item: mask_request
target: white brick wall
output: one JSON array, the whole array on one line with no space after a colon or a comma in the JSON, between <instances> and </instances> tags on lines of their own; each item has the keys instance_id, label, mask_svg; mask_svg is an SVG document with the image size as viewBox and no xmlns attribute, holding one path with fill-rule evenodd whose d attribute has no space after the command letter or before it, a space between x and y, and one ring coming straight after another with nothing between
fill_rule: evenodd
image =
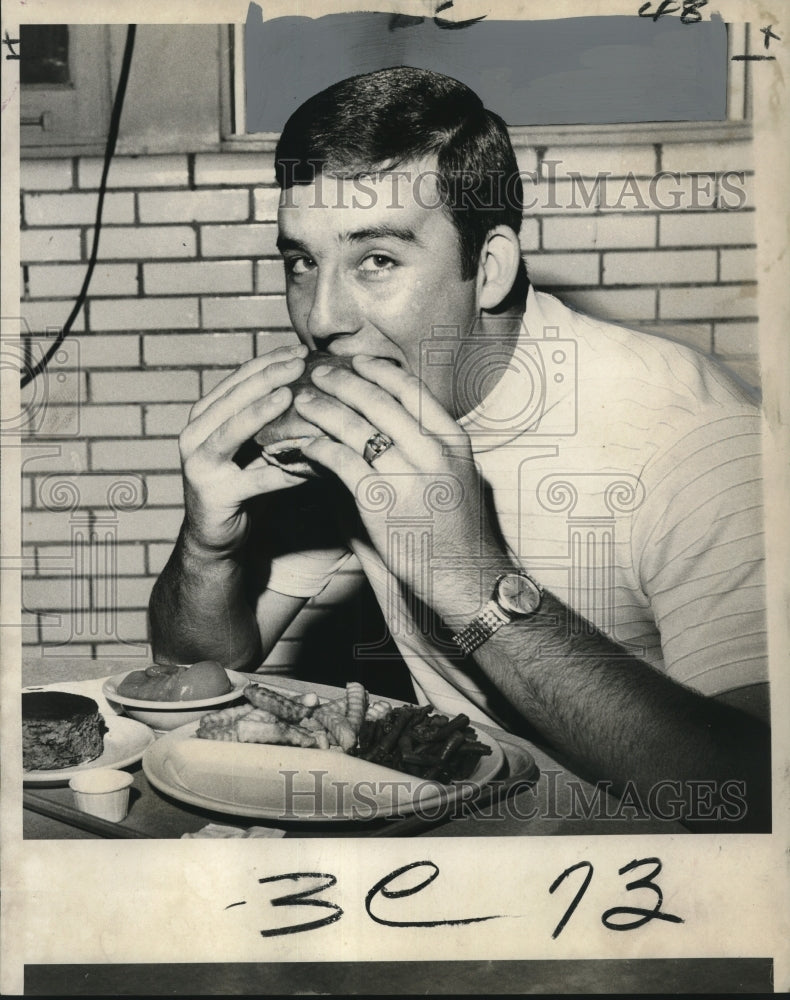
<instances>
[{"instance_id":1,"label":"white brick wall","mask_svg":"<svg viewBox=\"0 0 790 1000\"><path fill-rule=\"evenodd\" d=\"M271 153L220 152L161 156L118 157L112 165L97 264L87 302L71 332L78 342L64 383L50 376L41 429L23 454L23 537L33 562L26 585L26 643L54 642L68 638L78 618L70 610L70 574L87 561L87 550L68 543L75 523L110 526L118 540L113 549L118 581L117 635L130 642L146 642L145 609L151 585L168 558L183 516L177 440L193 402L250 357L295 340L285 308L283 269L275 247L277 198ZM557 288L566 302L594 314L661 333L718 356L747 383L758 384L752 156L750 144L644 144L608 149L577 145L517 150L528 199L520 241L534 282ZM36 335L63 325L81 283L92 243L101 161L93 158L22 161L22 233L23 297L20 311ZM325 617L358 579L350 572L321 597L274 650L269 663L285 666L291 661L307 620ZM145 483L148 498L142 510L113 510L108 504L113 483L135 477ZM45 501L57 479L78 489L79 505L74 512L46 510ZM69 651L97 655L113 652L112 638L75 632ZM86 613L102 604L100 581L86 580L77 602ZM57 626L43 616L50 612L62 615ZM77 437L57 437L71 426ZM70 404L80 398L78 415Z\"/></svg>"}]
</instances>

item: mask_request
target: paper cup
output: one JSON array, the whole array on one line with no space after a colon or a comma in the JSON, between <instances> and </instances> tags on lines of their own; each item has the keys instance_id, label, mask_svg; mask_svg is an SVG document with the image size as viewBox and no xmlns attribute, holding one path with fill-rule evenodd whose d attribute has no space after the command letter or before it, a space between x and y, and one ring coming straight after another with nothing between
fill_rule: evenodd
<instances>
[{"instance_id":1,"label":"paper cup","mask_svg":"<svg viewBox=\"0 0 790 1000\"><path fill-rule=\"evenodd\" d=\"M134 778L129 772L108 768L97 768L80 773L70 779L69 785L73 793L76 807L80 810L112 822L118 822L124 819L128 812L130 788Z\"/></svg>"}]
</instances>

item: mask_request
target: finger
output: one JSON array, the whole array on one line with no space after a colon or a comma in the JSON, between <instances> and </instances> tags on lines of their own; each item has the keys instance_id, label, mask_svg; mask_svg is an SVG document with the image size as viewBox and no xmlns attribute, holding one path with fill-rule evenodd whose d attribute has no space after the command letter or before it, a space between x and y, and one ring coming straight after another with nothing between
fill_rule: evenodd
<instances>
[{"instance_id":1,"label":"finger","mask_svg":"<svg viewBox=\"0 0 790 1000\"><path fill-rule=\"evenodd\" d=\"M386 360L365 355L356 355L352 360L353 368L367 380L374 383L400 402L402 406L420 426L424 434L443 436L447 435L458 436L459 426L450 414L445 410L425 383L412 373Z\"/></svg>"},{"instance_id":2,"label":"finger","mask_svg":"<svg viewBox=\"0 0 790 1000\"><path fill-rule=\"evenodd\" d=\"M371 474L371 467L356 451L344 444L325 437L320 436L313 439L307 444L302 447L302 453L306 458L323 466L336 474L349 491L353 494L359 481L366 475Z\"/></svg>"},{"instance_id":3,"label":"finger","mask_svg":"<svg viewBox=\"0 0 790 1000\"><path fill-rule=\"evenodd\" d=\"M352 449L358 455L362 455L366 443L377 430L368 420L355 410L336 399L320 393L314 393L309 390L298 391L294 399L294 407L301 416L318 427L328 435Z\"/></svg>"},{"instance_id":4,"label":"finger","mask_svg":"<svg viewBox=\"0 0 790 1000\"><path fill-rule=\"evenodd\" d=\"M287 410L292 400L291 390L286 386L282 386L272 392L251 402L243 409L232 414L228 419L212 430L202 443L202 449L207 454L223 460L231 460L243 443L249 440L264 426Z\"/></svg>"},{"instance_id":5,"label":"finger","mask_svg":"<svg viewBox=\"0 0 790 1000\"><path fill-rule=\"evenodd\" d=\"M306 480L302 477L293 475L281 468L270 464L261 459L256 460L240 472L238 496L240 500L246 500L269 492L294 486L303 485Z\"/></svg>"},{"instance_id":6,"label":"finger","mask_svg":"<svg viewBox=\"0 0 790 1000\"><path fill-rule=\"evenodd\" d=\"M277 348L264 354L249 360L220 382L203 397L195 403L190 414L190 420L196 418L217 400L241 383L267 369L270 365L287 361L294 357L305 358L308 352L307 347L301 343Z\"/></svg>"},{"instance_id":7,"label":"finger","mask_svg":"<svg viewBox=\"0 0 790 1000\"><path fill-rule=\"evenodd\" d=\"M408 454L414 454L413 449L423 450L426 445L425 436L421 438L419 426L412 416L393 395L376 384L362 377L357 373L343 369L320 366L311 372L312 379L319 388L355 411L365 419L361 428L365 433L360 446L376 431L382 431ZM358 437L355 447L360 450Z\"/></svg>"},{"instance_id":8,"label":"finger","mask_svg":"<svg viewBox=\"0 0 790 1000\"><path fill-rule=\"evenodd\" d=\"M220 427L230 421L240 418L250 409L260 415L261 408L268 396L297 378L304 370L304 360L292 357L287 360L271 363L262 370L252 374L220 396L204 411L188 423L181 436L182 448L189 453L204 442ZM291 395L288 389L287 402L273 415L266 417L251 433L256 433L264 424L282 412L290 404ZM286 398L280 395L278 399Z\"/></svg>"}]
</instances>

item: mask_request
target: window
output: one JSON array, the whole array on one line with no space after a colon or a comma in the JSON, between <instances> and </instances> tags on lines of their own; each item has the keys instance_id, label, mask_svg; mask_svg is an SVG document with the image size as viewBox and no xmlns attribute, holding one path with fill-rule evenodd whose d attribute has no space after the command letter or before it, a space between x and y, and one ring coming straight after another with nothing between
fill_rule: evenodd
<instances>
[{"instance_id":1,"label":"window","mask_svg":"<svg viewBox=\"0 0 790 1000\"><path fill-rule=\"evenodd\" d=\"M21 25L19 34L21 101L20 143L23 149L65 146L73 147L94 146L106 136L111 104L109 69L108 27L100 25Z\"/></svg>"}]
</instances>

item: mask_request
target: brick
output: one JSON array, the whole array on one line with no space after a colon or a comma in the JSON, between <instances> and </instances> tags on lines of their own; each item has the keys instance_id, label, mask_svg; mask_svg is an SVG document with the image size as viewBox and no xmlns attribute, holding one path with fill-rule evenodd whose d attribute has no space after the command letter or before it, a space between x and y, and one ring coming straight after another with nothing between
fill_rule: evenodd
<instances>
[{"instance_id":1,"label":"brick","mask_svg":"<svg viewBox=\"0 0 790 1000\"><path fill-rule=\"evenodd\" d=\"M620 252L604 254L603 263L604 268L603 279L604 284L662 284L716 281L716 251L684 251L658 252L652 251L641 253Z\"/></svg>"},{"instance_id":2,"label":"brick","mask_svg":"<svg viewBox=\"0 0 790 1000\"><path fill-rule=\"evenodd\" d=\"M255 189L253 193L254 203L254 218L258 221L276 221L280 198L280 190L278 187L270 188L263 187Z\"/></svg>"},{"instance_id":3,"label":"brick","mask_svg":"<svg viewBox=\"0 0 790 1000\"><path fill-rule=\"evenodd\" d=\"M655 291L651 289L630 289L626 290L604 289L570 291L563 294L563 300L570 306L590 315L615 322L624 322L634 320L651 320L655 318Z\"/></svg>"},{"instance_id":4,"label":"brick","mask_svg":"<svg viewBox=\"0 0 790 1000\"><path fill-rule=\"evenodd\" d=\"M242 333L231 334L203 332L199 334L147 335L143 338L143 357L146 365L165 366L225 365L242 363L252 357L253 344L251 335Z\"/></svg>"},{"instance_id":5,"label":"brick","mask_svg":"<svg viewBox=\"0 0 790 1000\"><path fill-rule=\"evenodd\" d=\"M28 293L33 298L50 298L61 297L76 298L84 282L87 266L83 264L73 265L59 264L55 265L33 264L28 269ZM109 295L126 296L138 294L137 267L133 264L97 264L92 275L89 290L89 295Z\"/></svg>"},{"instance_id":6,"label":"brick","mask_svg":"<svg viewBox=\"0 0 790 1000\"><path fill-rule=\"evenodd\" d=\"M662 172L646 178L609 179L601 183L599 208L603 211L670 211L707 209L715 206L718 193L716 177L710 174L680 175Z\"/></svg>"},{"instance_id":7,"label":"brick","mask_svg":"<svg viewBox=\"0 0 790 1000\"><path fill-rule=\"evenodd\" d=\"M282 261L278 260L258 260L255 266L255 291L259 293L268 293L285 294L285 276Z\"/></svg>"},{"instance_id":8,"label":"brick","mask_svg":"<svg viewBox=\"0 0 790 1000\"><path fill-rule=\"evenodd\" d=\"M96 331L197 328L199 324L197 299L193 297L167 298L157 298L150 297L137 299L94 299L89 302L89 308L91 328Z\"/></svg>"},{"instance_id":9,"label":"brick","mask_svg":"<svg viewBox=\"0 0 790 1000\"><path fill-rule=\"evenodd\" d=\"M78 435L86 438L132 436L142 435L141 407L133 406L102 406L83 404L75 415L72 408L53 406L47 407L39 435L44 436L66 425L65 421L73 421Z\"/></svg>"},{"instance_id":10,"label":"brick","mask_svg":"<svg viewBox=\"0 0 790 1000\"><path fill-rule=\"evenodd\" d=\"M241 221L249 218L249 193L245 188L236 190L215 190L172 192L144 192L138 195L139 213L141 222L232 221Z\"/></svg>"},{"instance_id":11,"label":"brick","mask_svg":"<svg viewBox=\"0 0 790 1000\"><path fill-rule=\"evenodd\" d=\"M178 535L183 518L183 511L182 506L170 508L158 508L154 511L144 510L140 511L126 512L119 518L118 527L118 538L120 542L133 541L137 542L146 541L168 542L172 547Z\"/></svg>"},{"instance_id":12,"label":"brick","mask_svg":"<svg viewBox=\"0 0 790 1000\"><path fill-rule=\"evenodd\" d=\"M79 507L84 508L109 508L116 507L123 503L145 503L147 493L146 484L138 474L130 473L124 476L84 474L70 477L59 477L55 480L37 477L36 482L36 493L37 507L45 508L51 505L53 494L56 498L58 488L62 489L61 483L65 483L67 489L73 490L79 498ZM119 511L119 516L123 516L123 511Z\"/></svg>"},{"instance_id":13,"label":"brick","mask_svg":"<svg viewBox=\"0 0 790 1000\"><path fill-rule=\"evenodd\" d=\"M45 511L27 511L22 517L22 537L25 543L48 542L62 542L64 538L70 538L70 515L68 511L57 512Z\"/></svg>"},{"instance_id":14,"label":"brick","mask_svg":"<svg viewBox=\"0 0 790 1000\"><path fill-rule=\"evenodd\" d=\"M724 170L734 170L753 171L754 167L753 145L751 141L735 142L691 143L663 143L661 162L663 170L682 172L707 172L720 173Z\"/></svg>"},{"instance_id":15,"label":"brick","mask_svg":"<svg viewBox=\"0 0 790 1000\"><path fill-rule=\"evenodd\" d=\"M166 226L103 227L100 240L100 256L105 259L128 259L133 260L157 258L183 258L196 256L196 232L192 227L181 225ZM93 236L93 229L89 227L86 231L86 246L91 247Z\"/></svg>"},{"instance_id":16,"label":"brick","mask_svg":"<svg viewBox=\"0 0 790 1000\"><path fill-rule=\"evenodd\" d=\"M30 329L34 333L43 334L47 332L61 330L71 311L71 303L57 300L51 301L38 300L21 302L19 308L21 316L25 319ZM71 328L71 332L77 333L85 330L85 315L84 309L79 312Z\"/></svg>"},{"instance_id":17,"label":"brick","mask_svg":"<svg viewBox=\"0 0 790 1000\"><path fill-rule=\"evenodd\" d=\"M279 332L266 330L255 334L255 353L257 357L283 346L290 346L298 343L299 339L295 332L291 330Z\"/></svg>"},{"instance_id":18,"label":"brick","mask_svg":"<svg viewBox=\"0 0 790 1000\"><path fill-rule=\"evenodd\" d=\"M157 404L146 406L144 420L145 434L155 436L177 436L187 424L192 403L180 403L178 404Z\"/></svg>"},{"instance_id":19,"label":"brick","mask_svg":"<svg viewBox=\"0 0 790 1000\"><path fill-rule=\"evenodd\" d=\"M599 285L599 255L595 253L586 253L580 252L567 254L561 253L539 254L531 256L529 262L529 274L538 286L569 285Z\"/></svg>"},{"instance_id":20,"label":"brick","mask_svg":"<svg viewBox=\"0 0 790 1000\"><path fill-rule=\"evenodd\" d=\"M22 191L61 190L66 190L73 187L72 159L54 159L38 160L22 159L20 163L20 187Z\"/></svg>"},{"instance_id":21,"label":"brick","mask_svg":"<svg viewBox=\"0 0 790 1000\"><path fill-rule=\"evenodd\" d=\"M180 468L180 462L177 439L173 438L165 439L131 440L120 441L108 440L93 442L91 446L91 468L96 471L109 470L176 469Z\"/></svg>"},{"instance_id":22,"label":"brick","mask_svg":"<svg viewBox=\"0 0 790 1000\"><path fill-rule=\"evenodd\" d=\"M23 202L24 221L30 226L52 226L82 224L91 225L95 222L97 207L97 195L93 193L67 193L61 194L24 195ZM130 223L134 221L134 195L130 193L110 193L105 197L103 209L103 223Z\"/></svg>"},{"instance_id":23,"label":"brick","mask_svg":"<svg viewBox=\"0 0 790 1000\"><path fill-rule=\"evenodd\" d=\"M692 213L688 212L666 213L659 218L659 242L661 246L685 245L704 246L753 244L755 240L755 213L747 211L741 212L726 212L718 211L707 213Z\"/></svg>"},{"instance_id":24,"label":"brick","mask_svg":"<svg viewBox=\"0 0 790 1000\"><path fill-rule=\"evenodd\" d=\"M142 371L138 372L97 372L92 374L90 389L92 402L129 402L195 401L198 397L198 373L193 371Z\"/></svg>"},{"instance_id":25,"label":"brick","mask_svg":"<svg viewBox=\"0 0 790 1000\"><path fill-rule=\"evenodd\" d=\"M117 611L113 617L115 623L117 639L133 642L148 640L148 628L147 615L145 611ZM114 655L117 655L117 648Z\"/></svg>"},{"instance_id":26,"label":"brick","mask_svg":"<svg viewBox=\"0 0 790 1000\"><path fill-rule=\"evenodd\" d=\"M210 185L228 185L274 183L274 153L235 153L223 152L221 153L200 153L195 156L194 175L195 182L198 187Z\"/></svg>"},{"instance_id":27,"label":"brick","mask_svg":"<svg viewBox=\"0 0 790 1000\"><path fill-rule=\"evenodd\" d=\"M91 605L89 580L83 579L77 586L72 586L72 576L39 579L27 578L23 580L22 597L24 607L31 611L47 612L51 611L67 613L74 609L87 610Z\"/></svg>"},{"instance_id":28,"label":"brick","mask_svg":"<svg viewBox=\"0 0 790 1000\"><path fill-rule=\"evenodd\" d=\"M96 334L84 336L81 341L79 358L81 366L88 368L110 367L114 368L131 367L138 367L140 362L140 355L139 336L131 334L105 335Z\"/></svg>"},{"instance_id":29,"label":"brick","mask_svg":"<svg viewBox=\"0 0 790 1000\"><path fill-rule=\"evenodd\" d=\"M203 323L205 327L223 329L237 329L269 327L282 327L290 325L284 296L249 296L241 298L228 297L216 298L206 298L202 299Z\"/></svg>"},{"instance_id":30,"label":"brick","mask_svg":"<svg viewBox=\"0 0 790 1000\"><path fill-rule=\"evenodd\" d=\"M20 234L20 259L22 263L30 263L38 261L61 261L79 260L81 256L81 246L80 231L76 229L54 229L52 230L23 230Z\"/></svg>"},{"instance_id":31,"label":"brick","mask_svg":"<svg viewBox=\"0 0 790 1000\"><path fill-rule=\"evenodd\" d=\"M205 395L218 384L235 371L237 369L231 368L224 368L222 369L208 369L201 371L200 375L201 383L201 389L200 391L201 397Z\"/></svg>"},{"instance_id":32,"label":"brick","mask_svg":"<svg viewBox=\"0 0 790 1000\"><path fill-rule=\"evenodd\" d=\"M275 224L260 223L245 225L205 225L200 227L201 251L203 257L229 257L233 258L266 256L279 259L279 253L276 246L277 228Z\"/></svg>"},{"instance_id":33,"label":"brick","mask_svg":"<svg viewBox=\"0 0 790 1000\"><path fill-rule=\"evenodd\" d=\"M23 610L16 618L22 626L22 645L29 647L34 647L39 646L41 640L39 622L37 615L28 613Z\"/></svg>"},{"instance_id":34,"label":"brick","mask_svg":"<svg viewBox=\"0 0 790 1000\"><path fill-rule=\"evenodd\" d=\"M756 280L756 250L751 249L725 250L720 251L720 272L719 281L751 281Z\"/></svg>"},{"instance_id":35,"label":"brick","mask_svg":"<svg viewBox=\"0 0 790 1000\"><path fill-rule=\"evenodd\" d=\"M761 372L759 360L735 359L727 359L721 362L724 368L728 370L732 373L740 380L753 388L759 388L761 384Z\"/></svg>"},{"instance_id":36,"label":"brick","mask_svg":"<svg viewBox=\"0 0 790 1000\"><path fill-rule=\"evenodd\" d=\"M67 440L51 441L43 438L33 441L26 441L23 453L23 467L27 473L61 472L66 473L80 473L88 469L87 442Z\"/></svg>"},{"instance_id":37,"label":"brick","mask_svg":"<svg viewBox=\"0 0 790 1000\"><path fill-rule=\"evenodd\" d=\"M630 173L637 175L651 175L656 169L656 156L653 146L643 145L602 147L598 146L562 146L548 147L545 151L541 164L541 174L545 177L555 176L560 177L567 176L572 172L584 177L590 178L605 174L617 177L623 177Z\"/></svg>"},{"instance_id":38,"label":"brick","mask_svg":"<svg viewBox=\"0 0 790 1000\"><path fill-rule=\"evenodd\" d=\"M188 182L188 170L186 155L163 155L161 156L129 157L114 157L110 167L107 183L108 188L133 188L186 186ZM103 165L103 158L84 158L79 161L78 172L78 187L83 188L99 188Z\"/></svg>"},{"instance_id":39,"label":"brick","mask_svg":"<svg viewBox=\"0 0 790 1000\"><path fill-rule=\"evenodd\" d=\"M734 286L710 286L662 289L659 293L659 317L664 318L721 318L753 316L757 314L756 285L743 284Z\"/></svg>"},{"instance_id":40,"label":"brick","mask_svg":"<svg viewBox=\"0 0 790 1000\"><path fill-rule=\"evenodd\" d=\"M143 279L146 294L178 294L224 292L252 292L252 263L248 261L228 261L149 264L143 264Z\"/></svg>"},{"instance_id":41,"label":"brick","mask_svg":"<svg viewBox=\"0 0 790 1000\"><path fill-rule=\"evenodd\" d=\"M20 497L22 509L27 510L33 506L32 499L32 484L29 478L23 478L20 485L21 489Z\"/></svg>"},{"instance_id":42,"label":"brick","mask_svg":"<svg viewBox=\"0 0 790 1000\"><path fill-rule=\"evenodd\" d=\"M759 330L757 322L743 323L715 323L714 328L714 337L715 353L723 355L752 355L757 356L759 351Z\"/></svg>"},{"instance_id":43,"label":"brick","mask_svg":"<svg viewBox=\"0 0 790 1000\"><path fill-rule=\"evenodd\" d=\"M97 643L92 647L96 659L107 658L117 658L121 656L129 656L129 669L142 669L153 659L151 649L146 637L138 641L126 640L127 644L119 649L118 644L107 644Z\"/></svg>"},{"instance_id":44,"label":"brick","mask_svg":"<svg viewBox=\"0 0 790 1000\"><path fill-rule=\"evenodd\" d=\"M538 168L538 158L534 146L514 146L519 171L523 173L535 173Z\"/></svg>"},{"instance_id":45,"label":"brick","mask_svg":"<svg viewBox=\"0 0 790 1000\"><path fill-rule=\"evenodd\" d=\"M183 506L184 501L182 476L178 475L147 475L146 480L148 494L147 507L162 507Z\"/></svg>"},{"instance_id":46,"label":"brick","mask_svg":"<svg viewBox=\"0 0 790 1000\"><path fill-rule=\"evenodd\" d=\"M170 557L173 550L173 543L151 543L146 546L148 571L152 574L157 574L161 573Z\"/></svg>"},{"instance_id":47,"label":"brick","mask_svg":"<svg viewBox=\"0 0 790 1000\"><path fill-rule=\"evenodd\" d=\"M646 332L685 344L707 354L712 353L712 324L708 323L671 324L661 323L653 325L640 324L640 329Z\"/></svg>"},{"instance_id":48,"label":"brick","mask_svg":"<svg viewBox=\"0 0 790 1000\"><path fill-rule=\"evenodd\" d=\"M150 599L151 591L156 580L156 577L119 577L117 580L114 606L121 612L131 609L139 609L146 610ZM103 594L100 588L96 588L98 592L94 598L94 607L101 610L106 606L107 599Z\"/></svg>"},{"instance_id":49,"label":"brick","mask_svg":"<svg viewBox=\"0 0 790 1000\"><path fill-rule=\"evenodd\" d=\"M539 224L537 219L533 218L524 218L521 227L519 234L519 240L522 251L527 252L533 251L539 249L540 241Z\"/></svg>"},{"instance_id":50,"label":"brick","mask_svg":"<svg viewBox=\"0 0 790 1000\"><path fill-rule=\"evenodd\" d=\"M77 560L83 558L85 554L75 552L70 546L62 545L37 545L38 576L52 575L56 576L63 575L65 566L73 566L77 564ZM116 572L120 575L141 575L145 573L144 556L143 546L137 543L125 544L117 544L112 545L113 560L116 568Z\"/></svg>"},{"instance_id":51,"label":"brick","mask_svg":"<svg viewBox=\"0 0 790 1000\"><path fill-rule=\"evenodd\" d=\"M551 181L543 179L533 183L525 179L524 188L524 210L527 215L559 213L565 214L570 211L587 212L597 209L601 194L601 184L593 180L568 180L562 179Z\"/></svg>"},{"instance_id":52,"label":"brick","mask_svg":"<svg viewBox=\"0 0 790 1000\"><path fill-rule=\"evenodd\" d=\"M547 217L542 222L542 244L544 249L580 249L628 247L652 247L656 245L657 223L656 217L645 215L611 215L583 217Z\"/></svg>"}]
</instances>

